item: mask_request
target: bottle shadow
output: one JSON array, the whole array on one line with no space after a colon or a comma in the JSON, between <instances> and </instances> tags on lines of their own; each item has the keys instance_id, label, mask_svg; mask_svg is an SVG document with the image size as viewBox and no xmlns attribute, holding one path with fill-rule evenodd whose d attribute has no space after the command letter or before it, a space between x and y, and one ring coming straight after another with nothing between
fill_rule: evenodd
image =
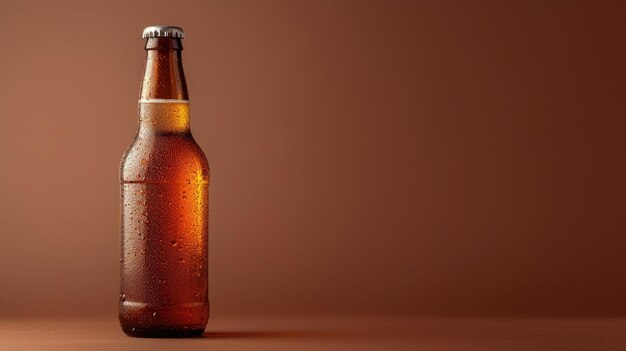
<instances>
[{"instance_id":1,"label":"bottle shadow","mask_svg":"<svg viewBox=\"0 0 626 351\"><path fill-rule=\"evenodd\" d=\"M314 331L292 330L290 331L212 331L203 333L199 338L218 339L276 339L297 338L312 339L336 336L338 336L343 333L328 331Z\"/></svg>"}]
</instances>

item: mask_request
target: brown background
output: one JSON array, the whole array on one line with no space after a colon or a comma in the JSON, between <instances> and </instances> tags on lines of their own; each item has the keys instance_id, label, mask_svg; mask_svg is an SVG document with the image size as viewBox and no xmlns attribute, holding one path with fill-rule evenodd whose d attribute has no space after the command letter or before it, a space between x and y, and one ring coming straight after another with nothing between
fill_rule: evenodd
<instances>
[{"instance_id":1,"label":"brown background","mask_svg":"<svg viewBox=\"0 0 626 351\"><path fill-rule=\"evenodd\" d=\"M212 170L210 226L210 276L213 316L276 314L388 314L487 315L619 314L626 312L625 120L626 114L626 7L623 2L525 1L263 1L92 1L1 1L2 43L0 53L0 317L27 315L115 315L118 295L118 170L120 157L136 133L138 88L145 58L141 29L150 24L178 24L186 30L184 59L192 103L192 131L208 156Z\"/></svg>"}]
</instances>

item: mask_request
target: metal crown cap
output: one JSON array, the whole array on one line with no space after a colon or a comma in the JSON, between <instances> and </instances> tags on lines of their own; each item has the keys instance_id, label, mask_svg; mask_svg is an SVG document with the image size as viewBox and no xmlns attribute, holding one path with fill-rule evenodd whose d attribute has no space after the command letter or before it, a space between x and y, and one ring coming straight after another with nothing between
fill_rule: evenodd
<instances>
[{"instance_id":1,"label":"metal crown cap","mask_svg":"<svg viewBox=\"0 0 626 351\"><path fill-rule=\"evenodd\" d=\"M158 25L146 27L143 31L142 38L168 37L179 38L184 39L184 33L182 28L174 26L169 26Z\"/></svg>"}]
</instances>

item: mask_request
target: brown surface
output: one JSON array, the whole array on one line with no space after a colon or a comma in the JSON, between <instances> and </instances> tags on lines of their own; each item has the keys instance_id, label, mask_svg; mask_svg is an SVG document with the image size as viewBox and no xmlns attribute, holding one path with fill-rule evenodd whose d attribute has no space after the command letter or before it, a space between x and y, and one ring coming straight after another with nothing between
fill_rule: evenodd
<instances>
[{"instance_id":1,"label":"brown surface","mask_svg":"<svg viewBox=\"0 0 626 351\"><path fill-rule=\"evenodd\" d=\"M626 13L623 2L601 1L209 1L41 1L0 1L0 21L3 31L0 59L0 224L0 316L115 314L118 288L119 159L136 132L138 89L145 57L140 32L145 25L164 23L182 26L186 32L184 57L192 107L192 132L207 154L213 171L210 205L210 295L214 316L294 313L521 314L616 314L626 312L626 281L625 153Z\"/></svg>"},{"instance_id":2,"label":"brown surface","mask_svg":"<svg viewBox=\"0 0 626 351\"><path fill-rule=\"evenodd\" d=\"M624 350L626 346L626 319L407 319L390 318L366 319L336 319L233 319L210 321L208 330L202 337L190 339L145 339L126 337L120 330L115 320L106 319L78 320L38 320L0 321L0 349L4 351L39 350L51 351L142 350L274 350L390 350L426 350L496 350L501 351L526 350L553 351Z\"/></svg>"}]
</instances>

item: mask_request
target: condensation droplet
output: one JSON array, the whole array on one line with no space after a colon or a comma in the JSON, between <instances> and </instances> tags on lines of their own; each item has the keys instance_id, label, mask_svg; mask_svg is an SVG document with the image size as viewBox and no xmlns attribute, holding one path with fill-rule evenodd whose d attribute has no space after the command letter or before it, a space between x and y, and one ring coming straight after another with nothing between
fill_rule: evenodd
<instances>
[{"instance_id":1,"label":"condensation droplet","mask_svg":"<svg viewBox=\"0 0 626 351\"><path fill-rule=\"evenodd\" d=\"M120 301L124 301L126 300L126 296L125 294L121 294L120 297Z\"/></svg>"},{"instance_id":2,"label":"condensation droplet","mask_svg":"<svg viewBox=\"0 0 626 351\"><path fill-rule=\"evenodd\" d=\"M177 246L177 241L176 240L172 240L171 243L173 247Z\"/></svg>"}]
</instances>

